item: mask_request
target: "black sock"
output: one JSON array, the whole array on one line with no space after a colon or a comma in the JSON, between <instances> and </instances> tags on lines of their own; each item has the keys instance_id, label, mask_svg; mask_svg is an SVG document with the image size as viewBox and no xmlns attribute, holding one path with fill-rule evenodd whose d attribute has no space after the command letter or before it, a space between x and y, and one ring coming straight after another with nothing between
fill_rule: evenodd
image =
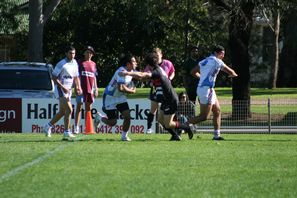
<instances>
[{"instance_id":1,"label":"black sock","mask_svg":"<svg viewBox=\"0 0 297 198\"><path fill-rule=\"evenodd\" d=\"M168 128L164 127L164 129L165 129L173 136L177 136L177 132L176 134L175 130Z\"/></svg>"},{"instance_id":2,"label":"black sock","mask_svg":"<svg viewBox=\"0 0 297 198\"><path fill-rule=\"evenodd\" d=\"M147 129L149 129L153 126L152 125L154 118L155 115L153 113L149 113L147 116Z\"/></svg>"}]
</instances>

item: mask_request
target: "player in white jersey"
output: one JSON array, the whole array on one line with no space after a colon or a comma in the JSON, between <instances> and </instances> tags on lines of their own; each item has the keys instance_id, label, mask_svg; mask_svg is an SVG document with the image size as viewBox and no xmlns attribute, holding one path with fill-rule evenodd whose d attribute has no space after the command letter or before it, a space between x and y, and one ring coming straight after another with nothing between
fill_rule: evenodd
<instances>
[{"instance_id":1,"label":"player in white jersey","mask_svg":"<svg viewBox=\"0 0 297 198\"><path fill-rule=\"evenodd\" d=\"M107 87L105 88L103 96L103 105L102 109L107 116L106 118L99 113L97 113L94 122L95 127L98 128L101 121L110 126L116 125L117 121L117 111L119 111L123 117L124 121L123 122L123 129L121 132L121 141L132 141L128 136L128 129L129 131L131 117L130 116L130 111L126 95L128 93L136 93L136 87L132 86L133 82L131 76L120 76L119 73L125 71L133 71L137 68L137 63L135 57L130 54L126 54L125 56L121 58L121 62L122 66L117 69Z\"/></svg>"},{"instance_id":2,"label":"player in white jersey","mask_svg":"<svg viewBox=\"0 0 297 198\"><path fill-rule=\"evenodd\" d=\"M213 140L224 140L224 138L220 136L221 116L221 112L219 102L217 99L216 94L214 89L215 85L216 78L220 70L221 70L229 74L229 77L237 77L236 72L225 64L222 60L224 57L225 51L223 47L218 45L214 49L212 54L204 60L200 61L198 66L194 67L191 73L196 77L200 78L197 89L197 94L199 99L200 107L200 114L197 116L190 119L189 120L190 123L195 124L199 123L208 119L212 110L213 113L214 135Z\"/></svg>"},{"instance_id":3,"label":"player in white jersey","mask_svg":"<svg viewBox=\"0 0 297 198\"><path fill-rule=\"evenodd\" d=\"M81 94L82 92L80 84L78 68L77 62L74 58L76 52L74 47L71 46L66 49L66 57L59 62L54 69L53 74L53 79L55 83L55 90L56 96L59 100L59 111L52 119L49 123L45 125L43 129L46 134L49 138L51 135L51 130L55 123L57 122L64 116L64 139L75 137L72 133L70 129L70 118L73 110L72 109L71 99L72 87L73 83L75 82L77 94Z\"/></svg>"}]
</instances>

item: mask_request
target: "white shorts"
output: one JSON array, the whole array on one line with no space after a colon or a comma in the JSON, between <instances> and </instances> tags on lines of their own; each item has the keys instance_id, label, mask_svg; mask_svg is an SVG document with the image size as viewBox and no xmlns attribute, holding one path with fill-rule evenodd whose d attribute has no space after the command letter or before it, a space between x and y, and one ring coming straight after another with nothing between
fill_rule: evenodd
<instances>
[{"instance_id":1,"label":"white shorts","mask_svg":"<svg viewBox=\"0 0 297 198\"><path fill-rule=\"evenodd\" d=\"M57 99L63 97L64 97L68 100L70 100L72 95L72 91L71 88L67 94L63 92L63 91L60 87L56 86L55 85L54 94Z\"/></svg>"},{"instance_id":2,"label":"white shorts","mask_svg":"<svg viewBox=\"0 0 297 198\"><path fill-rule=\"evenodd\" d=\"M199 99L199 102L202 104L213 104L211 105L215 104L217 99L216 94L214 88L206 87L208 86L205 86L201 87L197 87L197 95Z\"/></svg>"},{"instance_id":3,"label":"white shorts","mask_svg":"<svg viewBox=\"0 0 297 198\"><path fill-rule=\"evenodd\" d=\"M118 109L115 107L119 104L127 102L127 99L125 95L122 95L118 97L116 97L104 94L103 97L103 107L107 110L111 110Z\"/></svg>"}]
</instances>

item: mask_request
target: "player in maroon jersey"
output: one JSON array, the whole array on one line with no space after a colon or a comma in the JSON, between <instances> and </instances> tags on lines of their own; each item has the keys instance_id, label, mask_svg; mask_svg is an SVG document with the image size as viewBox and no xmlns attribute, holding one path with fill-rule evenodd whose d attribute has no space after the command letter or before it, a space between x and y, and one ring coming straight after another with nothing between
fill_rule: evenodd
<instances>
[{"instance_id":1,"label":"player in maroon jersey","mask_svg":"<svg viewBox=\"0 0 297 198\"><path fill-rule=\"evenodd\" d=\"M84 51L84 57L83 59L78 61L80 78L81 82L81 87L83 92L82 94L77 96L76 98L77 104L75 116L75 120L74 133L77 134L80 132L79 129L80 115L82 110L82 106L84 102L85 104L85 112L90 111L92 103L94 102L95 96L98 96L98 92L96 78L97 73L96 64L95 62L91 60L92 58L95 54L93 47L89 46L87 46Z\"/></svg>"}]
</instances>

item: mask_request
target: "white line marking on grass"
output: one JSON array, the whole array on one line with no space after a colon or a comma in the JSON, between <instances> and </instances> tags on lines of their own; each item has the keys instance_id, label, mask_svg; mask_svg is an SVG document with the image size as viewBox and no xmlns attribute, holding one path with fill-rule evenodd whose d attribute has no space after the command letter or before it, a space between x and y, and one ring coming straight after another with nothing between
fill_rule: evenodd
<instances>
[{"instance_id":1,"label":"white line marking on grass","mask_svg":"<svg viewBox=\"0 0 297 198\"><path fill-rule=\"evenodd\" d=\"M73 144L62 144L53 150L48 152L44 155L43 155L32 161L19 166L5 173L0 176L0 183L1 183L9 178L14 176L25 169L30 167L34 166L34 165L39 163L50 157L58 152L63 150L67 146ZM77 138L74 140L80 140L83 138Z\"/></svg>"}]
</instances>

